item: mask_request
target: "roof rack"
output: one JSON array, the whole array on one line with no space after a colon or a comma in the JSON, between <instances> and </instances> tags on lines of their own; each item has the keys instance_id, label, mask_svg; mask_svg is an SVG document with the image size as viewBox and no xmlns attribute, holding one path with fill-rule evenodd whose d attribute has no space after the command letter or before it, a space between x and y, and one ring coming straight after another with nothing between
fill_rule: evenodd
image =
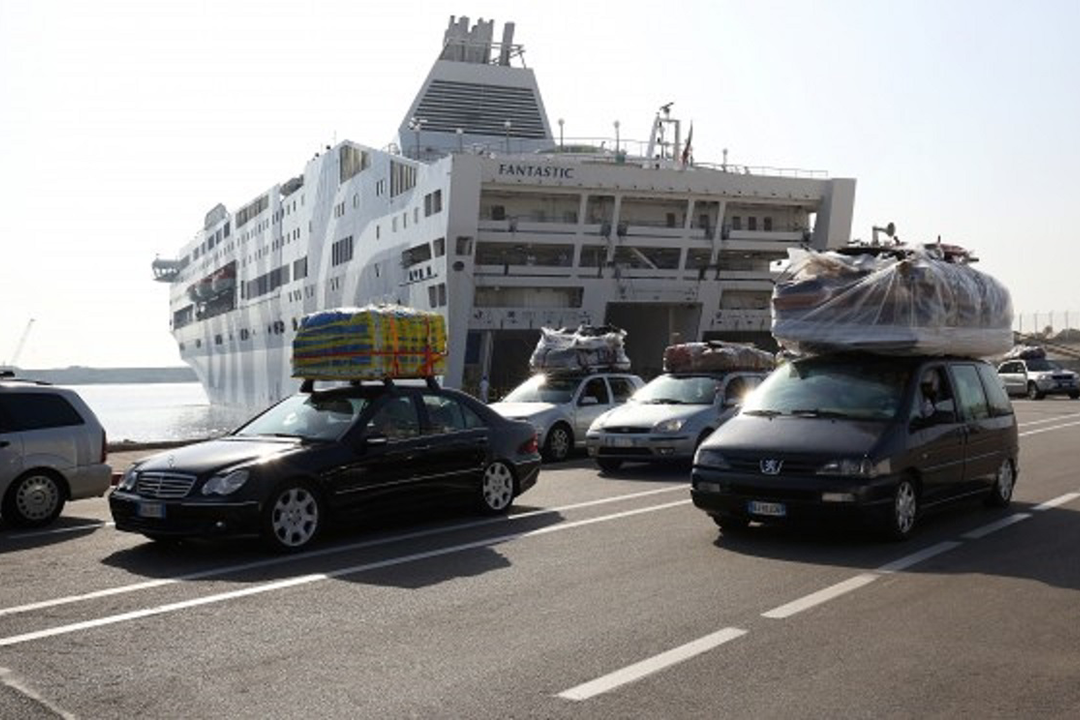
<instances>
[{"instance_id":1,"label":"roof rack","mask_svg":"<svg viewBox=\"0 0 1080 720\"><path fill-rule=\"evenodd\" d=\"M341 378L303 378L300 388L300 392L309 394L315 392L315 384L316 380L344 382L348 382L350 387L361 387L366 383L370 384L379 383L388 389L392 389L396 387L395 378L386 377L379 379L371 379L355 378L351 379ZM434 390L440 389L437 379L433 376L428 376L423 378L399 378L399 380L424 380L428 388Z\"/></svg>"}]
</instances>

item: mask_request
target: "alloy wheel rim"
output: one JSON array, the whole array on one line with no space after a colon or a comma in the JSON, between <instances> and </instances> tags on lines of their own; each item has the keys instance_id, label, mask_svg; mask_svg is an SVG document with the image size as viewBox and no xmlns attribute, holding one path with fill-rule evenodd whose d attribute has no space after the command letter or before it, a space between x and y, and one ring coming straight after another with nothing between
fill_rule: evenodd
<instances>
[{"instance_id":1,"label":"alloy wheel rim","mask_svg":"<svg viewBox=\"0 0 1080 720\"><path fill-rule=\"evenodd\" d=\"M905 533L909 532L914 523L916 508L916 500L914 490L910 483L904 482L897 490L895 506L896 524L901 533Z\"/></svg>"},{"instance_id":2,"label":"alloy wheel rim","mask_svg":"<svg viewBox=\"0 0 1080 720\"><path fill-rule=\"evenodd\" d=\"M18 488L16 496L16 506L20 514L27 519L33 521L41 520L50 516L59 501L59 490L55 482L50 478L43 476L34 476L24 481Z\"/></svg>"},{"instance_id":3,"label":"alloy wheel rim","mask_svg":"<svg viewBox=\"0 0 1080 720\"><path fill-rule=\"evenodd\" d=\"M561 427L552 431L551 445L554 457L560 459L565 458L569 451L569 438L567 432Z\"/></svg>"},{"instance_id":4,"label":"alloy wheel rim","mask_svg":"<svg viewBox=\"0 0 1080 720\"><path fill-rule=\"evenodd\" d=\"M512 476L508 468L501 462L491 463L485 471L482 491L485 504L493 510L501 510L508 506L512 500L513 486Z\"/></svg>"},{"instance_id":5,"label":"alloy wheel rim","mask_svg":"<svg viewBox=\"0 0 1080 720\"><path fill-rule=\"evenodd\" d=\"M1003 501L1010 499L1013 491L1014 481L1014 477L1011 464L1007 461L1004 461L999 469L997 478L999 495Z\"/></svg>"},{"instance_id":6,"label":"alloy wheel rim","mask_svg":"<svg viewBox=\"0 0 1080 720\"><path fill-rule=\"evenodd\" d=\"M318 526L319 516L317 503L313 495L303 488L294 487L281 494L273 507L271 524L275 537L284 545L291 547L298 547L308 542L313 537Z\"/></svg>"}]
</instances>

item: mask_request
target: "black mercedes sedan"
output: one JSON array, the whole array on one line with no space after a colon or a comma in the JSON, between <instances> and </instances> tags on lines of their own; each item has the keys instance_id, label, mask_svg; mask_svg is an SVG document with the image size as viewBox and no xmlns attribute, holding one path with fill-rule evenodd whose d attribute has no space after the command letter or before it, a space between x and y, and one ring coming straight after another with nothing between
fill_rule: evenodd
<instances>
[{"instance_id":1,"label":"black mercedes sedan","mask_svg":"<svg viewBox=\"0 0 1080 720\"><path fill-rule=\"evenodd\" d=\"M540 459L534 427L526 422L507 420L467 394L432 384L414 385L386 382L315 390L310 387L276 404L227 436L161 452L130 467L108 499L117 530L141 533L155 541L193 536L258 535L276 550L293 551L308 547L329 521L393 504L409 506L468 498L482 514L506 514L514 499L537 481Z\"/></svg>"}]
</instances>

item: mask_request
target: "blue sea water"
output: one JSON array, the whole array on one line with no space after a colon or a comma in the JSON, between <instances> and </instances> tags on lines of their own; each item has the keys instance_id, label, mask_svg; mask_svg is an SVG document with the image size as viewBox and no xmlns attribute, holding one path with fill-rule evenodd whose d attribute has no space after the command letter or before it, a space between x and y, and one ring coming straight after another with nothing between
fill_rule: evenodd
<instances>
[{"instance_id":1,"label":"blue sea water","mask_svg":"<svg viewBox=\"0 0 1080 720\"><path fill-rule=\"evenodd\" d=\"M210 405L200 383L154 383L148 384L109 384L71 385L92 409L105 428L108 441L114 443L125 441L143 442L174 441L200 439L220 435L238 426L251 416L250 412Z\"/></svg>"}]
</instances>

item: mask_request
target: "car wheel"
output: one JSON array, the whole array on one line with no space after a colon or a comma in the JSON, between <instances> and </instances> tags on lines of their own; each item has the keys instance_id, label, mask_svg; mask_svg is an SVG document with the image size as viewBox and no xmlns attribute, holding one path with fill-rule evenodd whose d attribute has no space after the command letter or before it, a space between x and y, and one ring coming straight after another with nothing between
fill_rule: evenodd
<instances>
[{"instance_id":1,"label":"car wheel","mask_svg":"<svg viewBox=\"0 0 1080 720\"><path fill-rule=\"evenodd\" d=\"M1000 466L996 474L993 485L985 501L988 506L995 507L1005 507L1010 504L1015 485L1016 476L1013 463L1010 459L1005 459Z\"/></svg>"},{"instance_id":2,"label":"car wheel","mask_svg":"<svg viewBox=\"0 0 1080 720\"><path fill-rule=\"evenodd\" d=\"M560 423L555 425L549 430L544 449L544 458L549 461L556 462L565 460L568 457L573 446L573 437L569 428L564 424Z\"/></svg>"},{"instance_id":3,"label":"car wheel","mask_svg":"<svg viewBox=\"0 0 1080 720\"><path fill-rule=\"evenodd\" d=\"M514 496L514 478L513 473L506 463L496 460L489 464L484 470L481 482L479 499L481 511L486 514L494 515L506 513L511 506Z\"/></svg>"},{"instance_id":4,"label":"car wheel","mask_svg":"<svg viewBox=\"0 0 1080 720\"><path fill-rule=\"evenodd\" d=\"M1069 392L1069 397L1074 400L1080 399L1080 392Z\"/></svg>"},{"instance_id":5,"label":"car wheel","mask_svg":"<svg viewBox=\"0 0 1080 720\"><path fill-rule=\"evenodd\" d=\"M915 526L918 515L918 495L916 486L910 478L902 478L898 483L894 491L890 510L888 523L885 528L885 533L888 538L894 540L904 540L910 536Z\"/></svg>"},{"instance_id":6,"label":"car wheel","mask_svg":"<svg viewBox=\"0 0 1080 720\"><path fill-rule=\"evenodd\" d=\"M295 481L282 484L271 494L264 515L263 539L276 550L293 552L300 550L310 545L321 529L324 514L321 499L306 483Z\"/></svg>"},{"instance_id":7,"label":"car wheel","mask_svg":"<svg viewBox=\"0 0 1080 720\"><path fill-rule=\"evenodd\" d=\"M1034 382L1029 382L1027 392L1027 398L1034 400L1039 400L1043 399L1044 395L1038 388Z\"/></svg>"},{"instance_id":8,"label":"car wheel","mask_svg":"<svg viewBox=\"0 0 1080 720\"><path fill-rule=\"evenodd\" d=\"M60 515L66 500L65 490L60 480L50 473L41 471L32 471L16 479L9 488L4 498L0 512L7 522L13 526L27 528L40 527L51 523Z\"/></svg>"},{"instance_id":9,"label":"car wheel","mask_svg":"<svg viewBox=\"0 0 1080 720\"><path fill-rule=\"evenodd\" d=\"M613 472L618 470L622 466L623 462L621 459L613 458L597 458L596 462L599 468L605 472Z\"/></svg>"},{"instance_id":10,"label":"car wheel","mask_svg":"<svg viewBox=\"0 0 1080 720\"><path fill-rule=\"evenodd\" d=\"M720 530L726 532L736 532L748 528L750 522L748 518L729 515L712 515L711 518Z\"/></svg>"}]
</instances>

